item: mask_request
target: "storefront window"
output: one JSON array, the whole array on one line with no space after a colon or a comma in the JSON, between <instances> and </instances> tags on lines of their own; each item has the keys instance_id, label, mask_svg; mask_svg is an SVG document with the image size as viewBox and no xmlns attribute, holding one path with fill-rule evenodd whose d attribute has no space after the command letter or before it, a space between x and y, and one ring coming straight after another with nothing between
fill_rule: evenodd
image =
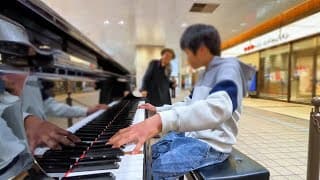
<instances>
[{"instance_id":1,"label":"storefront window","mask_svg":"<svg viewBox=\"0 0 320 180\"><path fill-rule=\"evenodd\" d=\"M314 66L314 59L316 44L316 38L312 38L300 41L299 41L292 44L291 65L291 70L292 74L291 81L291 90L290 101L300 102L305 103L310 103L312 96L313 88Z\"/></svg>"},{"instance_id":2,"label":"storefront window","mask_svg":"<svg viewBox=\"0 0 320 180\"><path fill-rule=\"evenodd\" d=\"M285 45L267 50L261 52L260 59L260 67L259 71L260 75L258 80L260 96L265 97L282 100L287 100L288 94L288 77L289 55L289 45Z\"/></svg>"},{"instance_id":3,"label":"storefront window","mask_svg":"<svg viewBox=\"0 0 320 180\"><path fill-rule=\"evenodd\" d=\"M316 53L317 51L316 60L317 65L316 68L317 68L316 71L316 88L315 86L316 92L315 91L316 95L316 96L320 96L320 37L317 37L317 44Z\"/></svg>"}]
</instances>

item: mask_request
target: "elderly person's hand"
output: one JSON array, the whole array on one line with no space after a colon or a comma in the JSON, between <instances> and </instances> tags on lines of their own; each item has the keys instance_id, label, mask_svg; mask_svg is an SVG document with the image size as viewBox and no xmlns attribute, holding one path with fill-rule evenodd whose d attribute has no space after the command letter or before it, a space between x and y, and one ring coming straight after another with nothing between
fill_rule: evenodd
<instances>
[{"instance_id":1,"label":"elderly person's hand","mask_svg":"<svg viewBox=\"0 0 320 180\"><path fill-rule=\"evenodd\" d=\"M61 145L74 146L75 142L79 142L81 141L78 137L67 131L49 122L42 120L35 116L31 115L30 115L28 116L27 116L24 122L30 150L31 150L32 153L36 147L45 146L47 146L52 149L61 149Z\"/></svg>"}]
</instances>

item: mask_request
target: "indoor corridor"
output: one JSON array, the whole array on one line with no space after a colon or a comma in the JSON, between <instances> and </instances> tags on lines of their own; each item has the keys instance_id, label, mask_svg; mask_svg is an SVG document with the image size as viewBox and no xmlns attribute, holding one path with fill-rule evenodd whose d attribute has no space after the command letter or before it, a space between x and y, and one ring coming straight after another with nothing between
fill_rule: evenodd
<instances>
[{"instance_id":1,"label":"indoor corridor","mask_svg":"<svg viewBox=\"0 0 320 180\"><path fill-rule=\"evenodd\" d=\"M308 128L309 116L312 106L275 101L251 98L244 98L242 118L239 123L239 128L238 141L235 147L236 148L248 156L266 167L270 172L270 179L275 180L286 179L290 180L301 179L301 180L306 179L308 140ZM98 100L98 92L92 92L84 95L82 94L73 94L74 104L78 104L94 105ZM188 93L187 91L180 91L172 101L181 101ZM66 127L68 121L55 119L50 121L57 123L61 126ZM60 96L56 98L62 102L66 97Z\"/></svg>"}]
</instances>

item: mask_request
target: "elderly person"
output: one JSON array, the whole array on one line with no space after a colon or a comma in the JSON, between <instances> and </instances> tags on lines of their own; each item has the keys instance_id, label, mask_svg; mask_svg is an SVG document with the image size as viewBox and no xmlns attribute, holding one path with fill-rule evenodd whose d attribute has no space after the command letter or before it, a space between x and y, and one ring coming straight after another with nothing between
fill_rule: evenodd
<instances>
[{"instance_id":1,"label":"elderly person","mask_svg":"<svg viewBox=\"0 0 320 180\"><path fill-rule=\"evenodd\" d=\"M170 91L169 93L170 87L174 86L173 85L173 81L172 83L169 78L170 78L171 70L170 61L175 58L175 54L173 50L168 48L166 48L161 51L161 59L159 60L152 60L149 64L142 81L142 86L140 89L142 96L147 97L147 98L151 104L157 106L161 106L165 104L171 104Z\"/></svg>"}]
</instances>

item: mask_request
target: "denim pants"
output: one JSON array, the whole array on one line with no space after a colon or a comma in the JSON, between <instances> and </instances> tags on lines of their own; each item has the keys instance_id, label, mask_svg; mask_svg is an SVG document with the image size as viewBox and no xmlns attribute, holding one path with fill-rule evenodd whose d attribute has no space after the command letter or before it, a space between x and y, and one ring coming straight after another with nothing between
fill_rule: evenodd
<instances>
[{"instance_id":1,"label":"denim pants","mask_svg":"<svg viewBox=\"0 0 320 180\"><path fill-rule=\"evenodd\" d=\"M181 176L190 171L203 167L210 165L216 164L222 162L228 158L229 154L216 151L211 146L206 143L194 138L189 137L185 137L183 133L171 132L165 136L152 146L152 172L154 180L163 179L175 179L180 176Z\"/></svg>"}]
</instances>

